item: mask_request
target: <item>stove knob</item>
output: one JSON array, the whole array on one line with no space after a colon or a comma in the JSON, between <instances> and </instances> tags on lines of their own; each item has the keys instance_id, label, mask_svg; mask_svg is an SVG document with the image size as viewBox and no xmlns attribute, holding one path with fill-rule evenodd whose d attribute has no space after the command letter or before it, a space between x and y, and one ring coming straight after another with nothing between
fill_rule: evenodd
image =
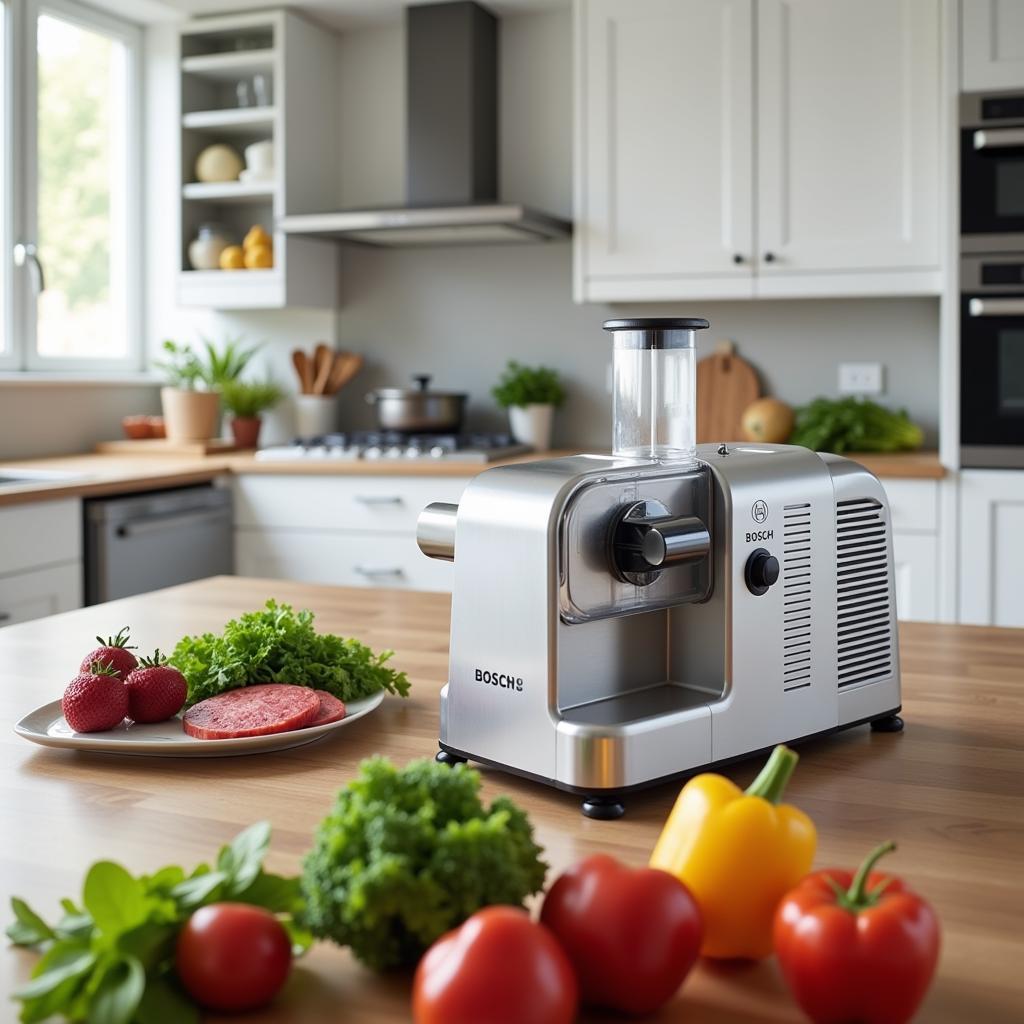
<instances>
[{"instance_id":1,"label":"stove knob","mask_svg":"<svg viewBox=\"0 0 1024 1024\"><path fill-rule=\"evenodd\" d=\"M434 458L443 458L446 453L445 449L439 445L434 445L429 452L430 456Z\"/></svg>"},{"instance_id":2,"label":"stove knob","mask_svg":"<svg viewBox=\"0 0 1024 1024\"><path fill-rule=\"evenodd\" d=\"M404 453L402 447L398 445L390 445L385 453L385 456L390 459L401 458Z\"/></svg>"},{"instance_id":3,"label":"stove knob","mask_svg":"<svg viewBox=\"0 0 1024 1024\"><path fill-rule=\"evenodd\" d=\"M363 457L366 459L376 459L380 457L382 453L381 448L375 445L368 446L363 453Z\"/></svg>"},{"instance_id":4,"label":"stove knob","mask_svg":"<svg viewBox=\"0 0 1024 1024\"><path fill-rule=\"evenodd\" d=\"M750 554L747 560L744 574L746 584L751 593L757 596L762 596L768 592L769 588L778 581L780 574L780 565L778 559L771 555L765 548L758 548Z\"/></svg>"}]
</instances>

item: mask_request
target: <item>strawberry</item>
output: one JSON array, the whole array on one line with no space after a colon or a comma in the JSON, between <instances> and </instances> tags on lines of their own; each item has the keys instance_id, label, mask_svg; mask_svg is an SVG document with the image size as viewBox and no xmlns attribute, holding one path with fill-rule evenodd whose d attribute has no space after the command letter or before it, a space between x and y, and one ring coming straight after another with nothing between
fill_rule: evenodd
<instances>
[{"instance_id":1,"label":"strawberry","mask_svg":"<svg viewBox=\"0 0 1024 1024\"><path fill-rule=\"evenodd\" d=\"M82 672L69 683L62 698L62 710L65 718L74 732L85 733L112 729L124 719L128 712L128 691L114 669L109 665L96 663L88 670Z\"/></svg>"},{"instance_id":2,"label":"strawberry","mask_svg":"<svg viewBox=\"0 0 1024 1024\"><path fill-rule=\"evenodd\" d=\"M135 656L130 653L135 647L129 645L129 627L123 627L116 636L105 639L100 636L95 637L101 646L90 653L84 658L80 668L81 672L88 673L95 662L110 666L114 669L114 675L123 682L125 678L138 664Z\"/></svg>"},{"instance_id":3,"label":"strawberry","mask_svg":"<svg viewBox=\"0 0 1024 1024\"><path fill-rule=\"evenodd\" d=\"M128 716L138 723L155 723L171 718L180 710L186 700L187 684L181 672L166 663L167 659L157 650L151 658L143 658L136 669L129 674L125 681L129 704Z\"/></svg>"}]
</instances>

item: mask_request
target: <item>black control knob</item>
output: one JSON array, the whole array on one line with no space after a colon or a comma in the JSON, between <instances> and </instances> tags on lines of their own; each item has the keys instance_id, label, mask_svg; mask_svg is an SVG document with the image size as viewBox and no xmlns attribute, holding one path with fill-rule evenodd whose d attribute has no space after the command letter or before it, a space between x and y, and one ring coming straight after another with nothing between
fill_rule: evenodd
<instances>
[{"instance_id":1,"label":"black control knob","mask_svg":"<svg viewBox=\"0 0 1024 1024\"><path fill-rule=\"evenodd\" d=\"M745 568L745 581L750 592L756 596L762 596L778 581L780 574L780 564L777 558L773 556L765 548L758 548L748 556Z\"/></svg>"}]
</instances>

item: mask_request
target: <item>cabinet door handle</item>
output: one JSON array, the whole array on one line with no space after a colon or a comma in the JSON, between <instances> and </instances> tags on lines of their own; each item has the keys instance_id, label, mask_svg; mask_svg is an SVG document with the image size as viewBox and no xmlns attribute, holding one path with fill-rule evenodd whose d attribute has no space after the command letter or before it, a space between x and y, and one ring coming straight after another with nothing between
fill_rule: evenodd
<instances>
[{"instance_id":1,"label":"cabinet door handle","mask_svg":"<svg viewBox=\"0 0 1024 1024\"><path fill-rule=\"evenodd\" d=\"M371 506L395 506L403 504L403 500L401 496L393 495L355 495L354 500L364 505Z\"/></svg>"},{"instance_id":2,"label":"cabinet door handle","mask_svg":"<svg viewBox=\"0 0 1024 1024\"><path fill-rule=\"evenodd\" d=\"M973 135L973 146L975 150L980 150L996 148L1017 148L1024 147L1024 130L1017 128L1007 128L1003 129L996 129L976 130Z\"/></svg>"},{"instance_id":3,"label":"cabinet door handle","mask_svg":"<svg viewBox=\"0 0 1024 1024\"><path fill-rule=\"evenodd\" d=\"M771 263L776 261L776 256L772 251L768 251L764 253L763 260L766 263Z\"/></svg>"},{"instance_id":4,"label":"cabinet door handle","mask_svg":"<svg viewBox=\"0 0 1024 1024\"><path fill-rule=\"evenodd\" d=\"M970 317L1003 316L1019 316L1024 315L1024 299L995 299L971 298L968 304L968 309Z\"/></svg>"},{"instance_id":5,"label":"cabinet door handle","mask_svg":"<svg viewBox=\"0 0 1024 1024\"><path fill-rule=\"evenodd\" d=\"M744 263L745 259L744 255L739 253L735 253L732 258L733 263L738 265Z\"/></svg>"},{"instance_id":6,"label":"cabinet door handle","mask_svg":"<svg viewBox=\"0 0 1024 1024\"><path fill-rule=\"evenodd\" d=\"M404 570L399 567L366 567L357 565L352 568L355 573L368 579L389 578L400 578L404 576Z\"/></svg>"}]
</instances>

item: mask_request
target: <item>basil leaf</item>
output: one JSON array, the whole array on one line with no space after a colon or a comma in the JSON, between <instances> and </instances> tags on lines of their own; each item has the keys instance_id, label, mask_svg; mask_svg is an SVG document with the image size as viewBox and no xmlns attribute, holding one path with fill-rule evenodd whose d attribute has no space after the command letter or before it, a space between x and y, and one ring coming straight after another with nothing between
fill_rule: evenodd
<instances>
[{"instance_id":1,"label":"basil leaf","mask_svg":"<svg viewBox=\"0 0 1024 1024\"><path fill-rule=\"evenodd\" d=\"M51 992L67 980L83 977L91 970L97 959L96 955L81 945L58 943L44 955L34 969L32 980L14 993L14 998L21 1000L30 1000Z\"/></svg>"},{"instance_id":2,"label":"basil leaf","mask_svg":"<svg viewBox=\"0 0 1024 1024\"><path fill-rule=\"evenodd\" d=\"M97 986L89 1007L88 1024L131 1024L141 1000L146 986L145 972L141 963L135 957L125 956L112 962L105 970Z\"/></svg>"},{"instance_id":3,"label":"basil leaf","mask_svg":"<svg viewBox=\"0 0 1024 1024\"><path fill-rule=\"evenodd\" d=\"M6 928L6 934L13 944L21 946L33 946L56 937L54 931L29 907L25 901L17 897L12 897L11 906L16 919Z\"/></svg>"},{"instance_id":4,"label":"basil leaf","mask_svg":"<svg viewBox=\"0 0 1024 1024\"><path fill-rule=\"evenodd\" d=\"M150 876L143 876L141 881L147 893L166 893L185 880L185 871L179 866L166 866Z\"/></svg>"},{"instance_id":5,"label":"basil leaf","mask_svg":"<svg viewBox=\"0 0 1024 1024\"><path fill-rule=\"evenodd\" d=\"M84 985L86 979L84 975L67 979L45 994L25 1000L19 1018L23 1024L33 1024L51 1019L56 1013L73 1018L73 1008L77 997Z\"/></svg>"},{"instance_id":6,"label":"basil leaf","mask_svg":"<svg viewBox=\"0 0 1024 1024\"><path fill-rule=\"evenodd\" d=\"M67 898L61 899L60 904L65 913L69 915L77 915L82 913L82 910L71 900Z\"/></svg>"},{"instance_id":7,"label":"basil leaf","mask_svg":"<svg viewBox=\"0 0 1024 1024\"><path fill-rule=\"evenodd\" d=\"M200 1024L200 1014L196 1006L182 994L168 978L156 978L149 981L137 1010L135 1018L138 1024Z\"/></svg>"},{"instance_id":8,"label":"basil leaf","mask_svg":"<svg viewBox=\"0 0 1024 1024\"><path fill-rule=\"evenodd\" d=\"M251 885L261 871L263 861L269 847L271 828L269 821L263 821L255 824L237 835L230 845L222 848L218 854L217 867L228 876L228 887L233 894L237 894Z\"/></svg>"},{"instance_id":9,"label":"basil leaf","mask_svg":"<svg viewBox=\"0 0 1024 1024\"><path fill-rule=\"evenodd\" d=\"M236 893L237 898L244 902L258 906L275 913L295 913L302 905L300 879L296 877L287 877L261 872L245 890Z\"/></svg>"},{"instance_id":10,"label":"basil leaf","mask_svg":"<svg viewBox=\"0 0 1024 1024\"><path fill-rule=\"evenodd\" d=\"M100 932L110 936L135 926L145 920L147 913L147 904L142 884L118 864L108 861L99 861L92 866L86 876L83 889L83 902Z\"/></svg>"},{"instance_id":11,"label":"basil leaf","mask_svg":"<svg viewBox=\"0 0 1024 1024\"><path fill-rule=\"evenodd\" d=\"M219 891L226 879L225 873L219 871L212 871L185 880L177 885L170 891L170 895L178 904L181 909L186 910L193 909L204 904L214 893Z\"/></svg>"},{"instance_id":12,"label":"basil leaf","mask_svg":"<svg viewBox=\"0 0 1024 1024\"><path fill-rule=\"evenodd\" d=\"M132 956L140 962L147 971L166 961L170 959L173 953L174 940L179 927L177 923L163 923L155 921L147 921L119 935L115 943L115 950L127 956Z\"/></svg>"},{"instance_id":13,"label":"basil leaf","mask_svg":"<svg viewBox=\"0 0 1024 1024\"><path fill-rule=\"evenodd\" d=\"M66 914L54 927L58 938L85 943L90 940L94 929L94 923L88 914L79 912Z\"/></svg>"}]
</instances>

